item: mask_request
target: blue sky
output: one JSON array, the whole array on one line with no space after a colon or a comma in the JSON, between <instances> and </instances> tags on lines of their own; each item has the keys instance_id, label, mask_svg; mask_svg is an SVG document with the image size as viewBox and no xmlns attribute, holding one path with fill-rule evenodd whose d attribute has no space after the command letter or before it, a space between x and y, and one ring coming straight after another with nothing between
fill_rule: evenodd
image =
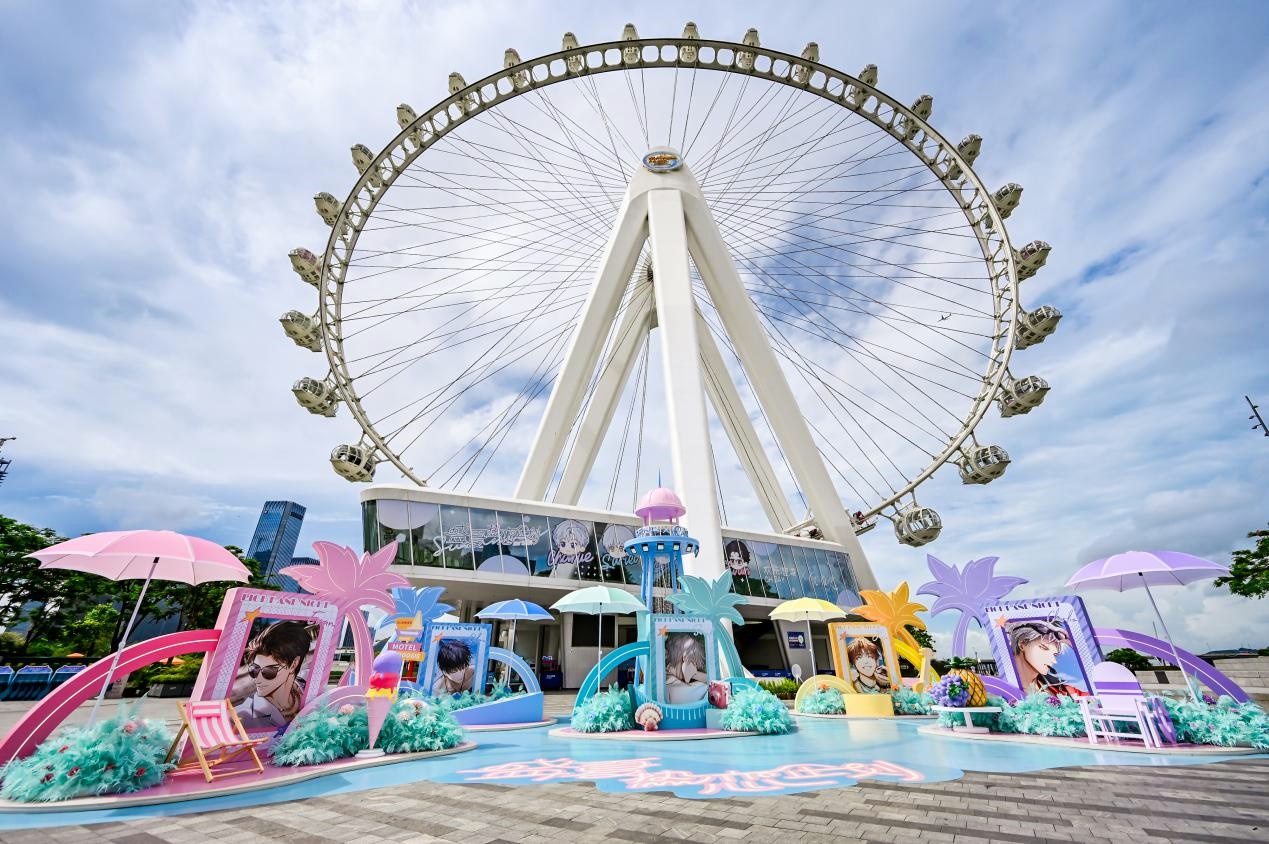
<instances>
[{"instance_id":1,"label":"blue sky","mask_svg":"<svg viewBox=\"0 0 1269 844\"><path fill-rule=\"evenodd\" d=\"M162 526L245 546L264 498L294 498L310 507L300 551L316 538L359 543L358 491L333 475L324 456L335 443L356 438L347 415L327 425L297 409L288 386L315 365L280 334L276 316L311 299L289 268L286 251L326 237L310 202L318 189L341 194L351 182L350 143L377 147L395 133L394 107L403 100L421 107L443 98L446 75L457 68L472 80L499 66L508 45L526 57L555 50L565 29L586 43L618 37L628 12L579 3L95 4L9 2L0 36L0 179L9 196L8 247L0 261L0 436L19 436L3 450L15 463L0 491L0 512L64 532ZM949 562L999 554L1001 572L1030 577L1036 594L1054 591L1078 564L1126 547L1175 548L1223 560L1269 519L1269 440L1250 430L1243 394L1269 405L1269 296L1265 290L1269 113L1261 105L1269 83L1269 8L1255 3L1167 4L874 4L843 13L841 4L700 3L635 21L643 34L676 34L690 17L705 36L736 38L757 25L765 43L794 52L814 38L825 63L853 72L871 61L881 68L880 87L906 102L927 91L936 97L935 125L949 138L977 131L986 140L977 169L992 185L1017 180L1027 192L1009 226L1016 243L1042 237L1055 247L1046 269L1023 286L1027 305L1053 303L1066 314L1057 336L1026 352L1024 368L1054 385L1046 405L1027 417L987 421L981 438L1007 446L1015 461L1004 480L983 488L962 488L952 472L938 475L921 497L945 517L945 535L925 550L901 548L884 528L863 538L881 581L924 581L926 550ZM1160 595L1182 641L1193 649L1269 642L1264 606L1197 586ZM1139 595L1089 597L1096 622L1150 630L1148 610Z\"/></svg>"}]
</instances>

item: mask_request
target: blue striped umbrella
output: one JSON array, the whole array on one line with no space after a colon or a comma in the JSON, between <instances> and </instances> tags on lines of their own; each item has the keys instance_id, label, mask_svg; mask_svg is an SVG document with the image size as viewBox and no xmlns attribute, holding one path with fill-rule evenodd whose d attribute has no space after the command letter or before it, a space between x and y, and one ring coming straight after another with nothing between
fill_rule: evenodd
<instances>
[{"instance_id":1,"label":"blue striped umbrella","mask_svg":"<svg viewBox=\"0 0 1269 844\"><path fill-rule=\"evenodd\" d=\"M509 634L510 651L515 652L515 636L516 622L520 620L531 621L546 621L553 620L551 613L537 604L519 599L511 599L492 604L478 612L476 616L482 619L508 620L511 622Z\"/></svg>"}]
</instances>

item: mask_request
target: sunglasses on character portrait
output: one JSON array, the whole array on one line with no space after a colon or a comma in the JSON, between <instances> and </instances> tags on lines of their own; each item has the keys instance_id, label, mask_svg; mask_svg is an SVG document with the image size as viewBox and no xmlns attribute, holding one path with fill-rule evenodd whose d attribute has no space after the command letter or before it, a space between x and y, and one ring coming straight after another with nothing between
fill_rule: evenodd
<instances>
[{"instance_id":1,"label":"sunglasses on character portrait","mask_svg":"<svg viewBox=\"0 0 1269 844\"><path fill-rule=\"evenodd\" d=\"M270 681L276 678L279 673L287 668L287 666L277 664L263 667L251 663L247 668L247 674L254 680L262 675L264 679Z\"/></svg>"}]
</instances>

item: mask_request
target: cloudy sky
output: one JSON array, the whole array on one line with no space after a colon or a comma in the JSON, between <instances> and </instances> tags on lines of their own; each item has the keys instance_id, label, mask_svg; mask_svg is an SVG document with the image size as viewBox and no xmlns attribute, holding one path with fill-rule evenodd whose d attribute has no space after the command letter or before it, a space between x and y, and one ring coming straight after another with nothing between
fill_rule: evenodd
<instances>
[{"instance_id":1,"label":"cloudy sky","mask_svg":"<svg viewBox=\"0 0 1269 844\"><path fill-rule=\"evenodd\" d=\"M618 37L627 12L597 11L592 3L0 3L0 179L10 198L9 245L0 261L0 432L14 467L0 490L0 512L66 533L136 527L167 527L245 546L265 498L290 498L309 506L300 552L315 538L360 543L357 491L332 473L325 458L332 444L357 438L351 419L319 420L296 407L289 384L317 370L316 357L285 340L275 319L288 308L312 309L312 292L291 272L285 253L297 244L316 249L327 234L311 207L314 192L345 193L354 175L346 150L357 141L376 149L396 132L394 108L404 100L420 109L443 98L449 71L476 79L498 67L508 45L526 57L556 50L565 29L587 44ZM949 563L1000 555L1000 571L1031 578L1033 594L1052 594L1081 563L1126 548L1171 548L1226 561L1246 532L1269 523L1269 440L1250 430L1244 393L1269 405L1269 295L1265 287L1269 112L1261 106L1269 81L1269 10L1261 3L1039 4L800 4L680 3L675 20L636 19L640 33L676 35L691 17L705 36L735 39L757 25L764 44L794 52L815 39L824 62L854 72L870 61L881 68L880 87L906 102L927 91L936 97L935 126L952 139L975 131L986 139L977 170L990 185L1017 180L1027 191L1009 226L1016 243L1042 237L1055 246L1046 268L1022 289L1028 306L1051 302L1065 314L1059 332L1014 368L1042 374L1054 387L1044 407L1026 417L987 420L979 438L1006 446L1015 459L1006 478L985 487L963 488L953 472L939 474L921 493L946 521L943 537L923 550L902 548L884 528L863 537L882 583L925 580L927 550ZM1195 586L1158 595L1182 644L1193 649L1269 644L1265 605ZM1096 623L1151 629L1143 595L1090 596Z\"/></svg>"}]
</instances>

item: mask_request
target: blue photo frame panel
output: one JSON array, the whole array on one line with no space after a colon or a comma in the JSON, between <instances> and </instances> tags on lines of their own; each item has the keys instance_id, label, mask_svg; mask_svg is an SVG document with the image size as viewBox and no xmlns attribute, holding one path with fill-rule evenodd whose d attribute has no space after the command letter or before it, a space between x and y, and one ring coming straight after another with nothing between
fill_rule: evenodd
<instances>
[{"instance_id":1,"label":"blue photo frame panel","mask_svg":"<svg viewBox=\"0 0 1269 844\"><path fill-rule=\"evenodd\" d=\"M985 608L988 638L1001 677L1027 694L1039 692L1076 696L1093 693L1090 678L1093 668L1103 657L1082 599L1078 596L1057 596L1005 602ZM1027 638L1037 636L1054 639L1059 646L1054 654L1050 649L1046 658L1052 660L1051 670L1044 675L1017 652Z\"/></svg>"},{"instance_id":2,"label":"blue photo frame panel","mask_svg":"<svg viewBox=\"0 0 1269 844\"><path fill-rule=\"evenodd\" d=\"M708 619L697 619L682 615L654 614L649 616L652 635L652 658L649 665L650 683L654 700L663 706L677 706L703 704L707 700L709 682L720 679L713 625ZM667 665L667 659L673 660L674 665Z\"/></svg>"},{"instance_id":3,"label":"blue photo frame panel","mask_svg":"<svg viewBox=\"0 0 1269 844\"><path fill-rule=\"evenodd\" d=\"M485 623L432 622L426 625L423 639L425 651L420 686L425 694L435 697L460 694L466 691L483 694L485 686L492 625Z\"/></svg>"}]
</instances>

